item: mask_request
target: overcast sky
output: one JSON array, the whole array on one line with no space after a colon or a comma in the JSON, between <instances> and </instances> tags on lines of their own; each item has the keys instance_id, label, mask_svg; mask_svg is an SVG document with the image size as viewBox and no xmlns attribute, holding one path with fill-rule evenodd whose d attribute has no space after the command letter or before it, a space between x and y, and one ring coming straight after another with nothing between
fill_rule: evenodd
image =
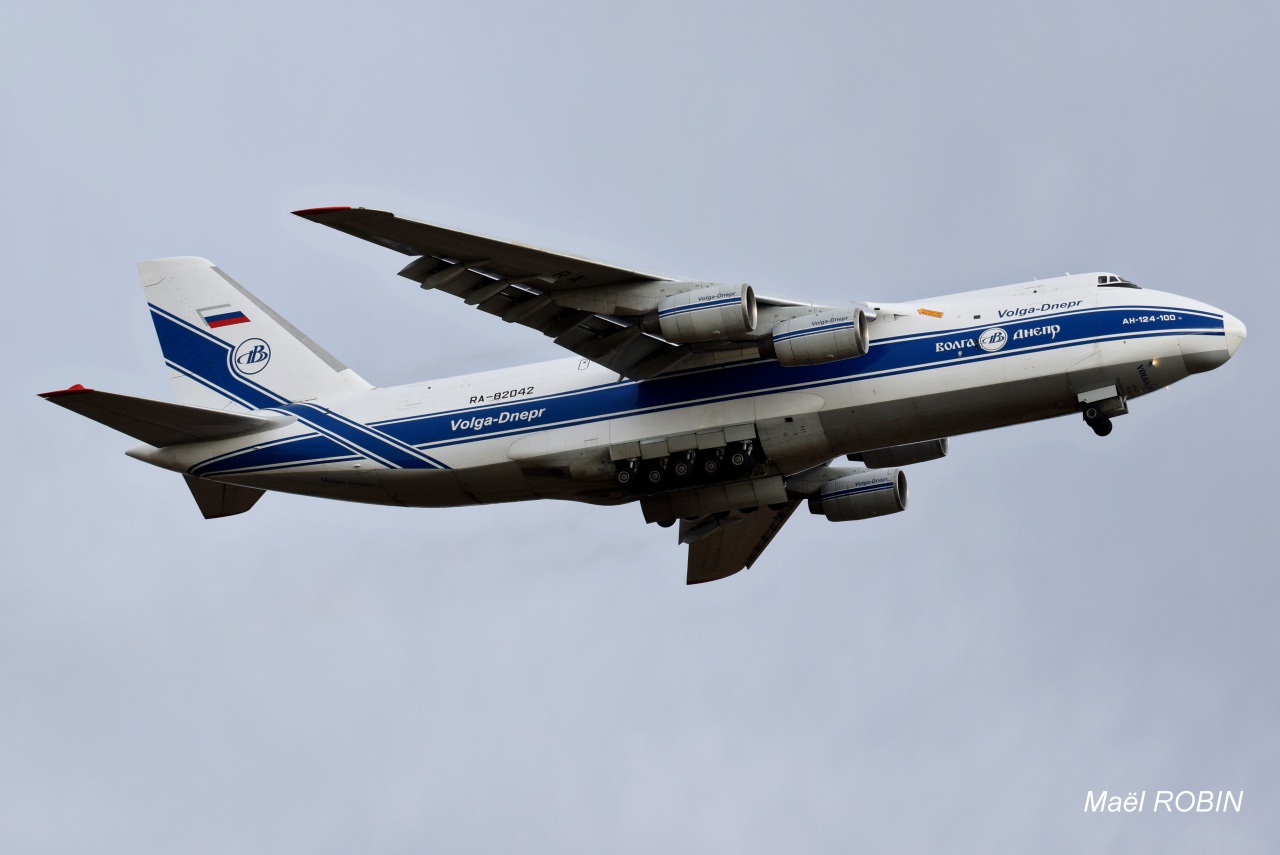
<instances>
[{"instance_id":1,"label":"overcast sky","mask_svg":"<svg viewBox=\"0 0 1280 855\"><path fill-rule=\"evenodd\" d=\"M13 2L0 5L0 254L7 274L2 436L14 455L0 527L0 850L16 853L685 852L1271 852L1280 834L1276 424L1279 8L1273 3L1026 4L816 3L221 3L217 4ZM289 215L293 208L359 205L674 276L753 284L759 291L827 302L908 299L1098 268L1208 302L1242 318L1250 338L1229 365L1139 400L1104 440L1074 417L953 439L951 458L910 468L912 508L888 519L839 524L799 513L755 567L721 583L685 588L684 549L632 507L601 509L549 502L451 510L388 509L269 494L246 516L204 522L179 477L124 457L132 440L38 400L36 393L73 384L167 399L165 373L136 282L135 261L169 255L205 255L375 384L387 385L559 357L554 344L395 277L403 257ZM1243 789L1241 814L1086 816L1085 793Z\"/></svg>"}]
</instances>

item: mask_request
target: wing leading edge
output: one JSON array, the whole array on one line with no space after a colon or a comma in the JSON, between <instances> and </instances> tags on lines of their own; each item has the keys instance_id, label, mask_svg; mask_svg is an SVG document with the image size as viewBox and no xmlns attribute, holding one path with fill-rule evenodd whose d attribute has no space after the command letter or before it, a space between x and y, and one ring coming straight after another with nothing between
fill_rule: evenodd
<instances>
[{"instance_id":1,"label":"wing leading edge","mask_svg":"<svg viewBox=\"0 0 1280 855\"><path fill-rule=\"evenodd\" d=\"M463 299L465 303L507 321L536 329L568 350L636 380L655 375L683 360L693 351L687 346L681 347L643 333L638 320L564 304L570 292L587 293L671 281L663 277L398 217L390 212L359 208L323 208L295 211L296 215L416 258L399 273L429 290L439 290Z\"/></svg>"},{"instance_id":2,"label":"wing leading edge","mask_svg":"<svg viewBox=\"0 0 1280 855\"><path fill-rule=\"evenodd\" d=\"M385 211L361 208L333 207L294 211L296 215L415 258L399 272L428 290L440 290L505 321L536 329L572 352L635 380L646 379L670 370L759 358L758 336L683 344L670 342L643 326L643 316L653 311L658 300L708 283L692 283L402 218ZM814 311L812 304L759 296L757 303L786 317Z\"/></svg>"}]
</instances>

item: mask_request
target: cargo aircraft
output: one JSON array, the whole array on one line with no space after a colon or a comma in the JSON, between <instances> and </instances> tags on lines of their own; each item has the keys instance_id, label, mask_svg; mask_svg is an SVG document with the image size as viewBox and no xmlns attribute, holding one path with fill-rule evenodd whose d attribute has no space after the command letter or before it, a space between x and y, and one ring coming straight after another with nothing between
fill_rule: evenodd
<instances>
[{"instance_id":1,"label":"cargo aircraft","mask_svg":"<svg viewBox=\"0 0 1280 855\"><path fill-rule=\"evenodd\" d=\"M380 210L331 206L294 213L412 258L398 274L504 321L538 330L574 355L566 359L389 388L373 387L208 261L190 256L140 262L140 279L177 400L174 404L73 386L42 397L140 440L129 456L182 474L205 518L247 512L266 490L387 505L443 507L551 498L610 505L637 502L646 522L677 527L679 543L688 544L687 583L714 581L751 566L800 504L831 521L852 521L903 511L908 499L904 466L945 456L949 436L1074 414L1103 437L1133 399L1226 362L1245 339L1245 326L1229 313L1192 299L1147 289L1107 272L1070 275L909 302L862 301L831 307L759 294L750 286L673 279L404 219ZM840 456L858 465L831 465Z\"/></svg>"}]
</instances>

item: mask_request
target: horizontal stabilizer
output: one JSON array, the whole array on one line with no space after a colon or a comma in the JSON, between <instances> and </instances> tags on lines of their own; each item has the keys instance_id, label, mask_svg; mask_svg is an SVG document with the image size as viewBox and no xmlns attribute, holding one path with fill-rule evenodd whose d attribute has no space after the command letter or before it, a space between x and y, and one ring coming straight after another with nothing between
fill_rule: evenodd
<instances>
[{"instance_id":1,"label":"horizontal stabilizer","mask_svg":"<svg viewBox=\"0 0 1280 855\"><path fill-rule=\"evenodd\" d=\"M226 484L192 476L184 475L187 484L203 516L208 519L230 516L246 512L253 507L264 491L255 488Z\"/></svg>"},{"instance_id":2,"label":"horizontal stabilizer","mask_svg":"<svg viewBox=\"0 0 1280 855\"><path fill-rule=\"evenodd\" d=\"M67 389L40 394L45 399L155 447L218 439L247 433L264 428L277 420L249 414L229 412L98 391L76 385Z\"/></svg>"}]
</instances>

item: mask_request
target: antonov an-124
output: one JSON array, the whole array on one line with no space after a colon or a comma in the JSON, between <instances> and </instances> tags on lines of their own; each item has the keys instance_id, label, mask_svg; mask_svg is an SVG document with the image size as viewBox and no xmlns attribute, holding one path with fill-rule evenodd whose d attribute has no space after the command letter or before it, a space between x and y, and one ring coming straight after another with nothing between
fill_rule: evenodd
<instances>
[{"instance_id":1,"label":"antonov an-124","mask_svg":"<svg viewBox=\"0 0 1280 855\"><path fill-rule=\"evenodd\" d=\"M637 503L646 522L677 527L679 543L688 544L687 583L719 580L753 564L798 506L836 523L895 513L907 508L906 466L945 456L949 436L1072 414L1103 437L1133 399L1225 363L1245 340L1245 325L1228 313L1196 300L1145 288L1107 272L1071 275L903 303L865 301L830 307L757 294L752 287L668 278L404 219L384 211L332 206L296 214L411 257L399 275L497 318L540 331L574 355L557 361L388 388L373 387L206 259L179 257L141 262L138 273L178 402L162 402L73 386L42 397L140 440L129 456L182 474L205 518L243 514L268 490L392 506L441 507L559 498L605 505Z\"/></svg>"}]
</instances>

